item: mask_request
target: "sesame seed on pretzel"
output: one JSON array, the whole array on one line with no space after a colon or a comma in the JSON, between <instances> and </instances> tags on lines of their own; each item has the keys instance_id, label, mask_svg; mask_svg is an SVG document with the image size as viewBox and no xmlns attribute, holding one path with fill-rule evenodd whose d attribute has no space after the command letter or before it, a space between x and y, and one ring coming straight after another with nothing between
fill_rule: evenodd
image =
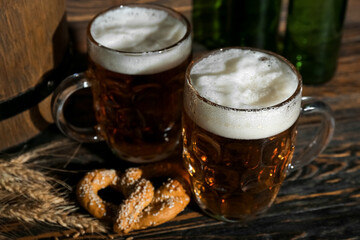
<instances>
[{"instance_id":1,"label":"sesame seed on pretzel","mask_svg":"<svg viewBox=\"0 0 360 240\"><path fill-rule=\"evenodd\" d=\"M142 229L152 226L156 226L166 222L176 217L187 206L190 201L190 198L181 184L178 180L170 179L162 185L155 193L154 197L151 203L144 209L139 217L139 220L133 225L133 230Z\"/></svg>"},{"instance_id":2,"label":"sesame seed on pretzel","mask_svg":"<svg viewBox=\"0 0 360 240\"><path fill-rule=\"evenodd\" d=\"M90 214L99 219L105 220L109 221L113 219L117 207L113 204L105 201L98 196L98 191L109 186L115 185L117 178L117 174L115 170L111 169L99 169L88 173L80 180L77 186L76 192L77 198L81 206L85 208Z\"/></svg>"},{"instance_id":3,"label":"sesame seed on pretzel","mask_svg":"<svg viewBox=\"0 0 360 240\"><path fill-rule=\"evenodd\" d=\"M90 214L99 219L113 222L113 228L115 232L125 234L133 230L142 229L161 224L175 217L187 206L190 201L190 195L188 189L188 177L186 172L179 163L166 161L134 168L129 168L122 174L112 169L100 169L87 173L79 182L76 190L77 198L80 203ZM119 207L104 200L98 195L98 191L106 187L110 187L122 193L125 199ZM156 177L172 177L156 190L149 180Z\"/></svg>"},{"instance_id":4,"label":"sesame seed on pretzel","mask_svg":"<svg viewBox=\"0 0 360 240\"><path fill-rule=\"evenodd\" d=\"M121 189L124 194L126 198L124 202L120 206L118 214L113 226L115 232L122 233L127 233L133 229L133 225L137 223L136 222L143 209L149 205L153 198L154 194L154 188L151 182L141 177L141 172L136 169L129 169L121 176L120 180L120 184L116 185Z\"/></svg>"},{"instance_id":5,"label":"sesame seed on pretzel","mask_svg":"<svg viewBox=\"0 0 360 240\"><path fill-rule=\"evenodd\" d=\"M151 201L141 212L136 218L127 214L123 209L127 209L127 203L124 204L120 210L117 218L113 226L114 231L120 233L127 233L132 230L143 229L151 226L155 226L161 224L174 218L187 206L190 201L190 197L187 191L186 180L187 176L181 165L174 162L160 162L158 163L144 166L137 168L130 168L126 170L124 175L144 179L142 178L150 179L154 177L167 176L173 177L176 179L170 179L157 189ZM127 178L122 178L121 182L122 182L121 186L127 185L125 179ZM133 225L124 225L123 222L131 222Z\"/></svg>"}]
</instances>

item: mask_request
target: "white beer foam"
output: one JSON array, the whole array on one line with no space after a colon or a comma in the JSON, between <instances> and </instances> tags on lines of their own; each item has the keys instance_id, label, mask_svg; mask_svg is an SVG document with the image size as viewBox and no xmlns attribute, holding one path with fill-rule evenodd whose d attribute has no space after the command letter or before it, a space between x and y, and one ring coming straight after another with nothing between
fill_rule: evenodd
<instances>
[{"instance_id":1,"label":"white beer foam","mask_svg":"<svg viewBox=\"0 0 360 240\"><path fill-rule=\"evenodd\" d=\"M174 47L164 50L160 54L156 50L161 50L173 45L180 41L186 35L186 25L181 21L164 11L150 8L134 7L123 6L110 11L97 17L93 22L90 29L91 35L99 44L108 48L99 48L90 42L89 53L92 59L106 68L112 71L128 74L150 74L167 70L176 66L187 58L191 51L191 39L190 35L185 41L182 41ZM126 54L122 52L135 53L139 53L144 52L141 54Z\"/></svg>"},{"instance_id":2,"label":"white beer foam","mask_svg":"<svg viewBox=\"0 0 360 240\"><path fill-rule=\"evenodd\" d=\"M187 113L201 127L220 136L237 139L258 139L273 136L287 129L294 124L300 114L301 92L292 100L278 106L274 105L282 103L295 93L298 85L298 80L296 75L288 65L271 55L244 49L229 49L207 57L201 60L193 66L190 75L193 86L201 96L215 103L229 108L220 107L203 101L195 97L195 90L186 86L185 93L185 104Z\"/></svg>"}]
</instances>

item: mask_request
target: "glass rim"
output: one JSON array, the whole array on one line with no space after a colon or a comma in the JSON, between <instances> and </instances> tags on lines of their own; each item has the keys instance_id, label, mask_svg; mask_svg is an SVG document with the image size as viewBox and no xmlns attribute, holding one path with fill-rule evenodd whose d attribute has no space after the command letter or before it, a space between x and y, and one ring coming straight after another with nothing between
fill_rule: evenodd
<instances>
[{"instance_id":1,"label":"glass rim","mask_svg":"<svg viewBox=\"0 0 360 240\"><path fill-rule=\"evenodd\" d=\"M164 52L167 52L175 48L179 45L184 42L190 37L191 33L191 25L188 19L181 13L169 7L164 6L159 4L151 3L130 3L128 4L123 4L111 7L100 12L93 17L88 24L87 29L87 41L97 46L97 47L105 49L112 52L126 55L131 56L138 56L146 54L160 54ZM138 7L149 8L153 9L162 10L166 12L183 23L186 27L186 31L183 37L174 43L166 47L160 49L152 50L148 51L134 52L119 50L107 47L101 44L92 37L91 31L91 27L93 22L100 16L110 11L121 8L125 8L126 7Z\"/></svg>"},{"instance_id":2,"label":"glass rim","mask_svg":"<svg viewBox=\"0 0 360 240\"><path fill-rule=\"evenodd\" d=\"M215 49L207 53L203 54L192 60L192 61L188 66L185 74L185 78L186 84L195 95L199 99L204 102L215 107L220 108L231 111L242 112L258 112L278 108L283 106L289 103L299 95L302 91L302 78L299 72L291 62L284 57L276 53L267 50L250 47L228 47L224 48ZM199 62L205 58L211 55L221 52L227 51L232 49L250 50L252 51L265 53L275 57L289 66L290 68L295 74L298 80L298 84L295 90L288 98L281 102L277 104L265 107L255 108L238 108L226 106L216 103L200 95L200 94L193 85L192 83L190 74L193 67Z\"/></svg>"}]
</instances>

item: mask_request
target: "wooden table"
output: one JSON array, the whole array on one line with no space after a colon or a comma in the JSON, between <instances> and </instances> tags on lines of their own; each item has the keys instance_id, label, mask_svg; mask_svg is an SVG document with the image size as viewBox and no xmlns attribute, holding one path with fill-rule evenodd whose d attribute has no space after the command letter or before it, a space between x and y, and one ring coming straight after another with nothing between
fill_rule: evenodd
<instances>
[{"instance_id":1,"label":"wooden table","mask_svg":"<svg viewBox=\"0 0 360 240\"><path fill-rule=\"evenodd\" d=\"M337 73L331 81L318 87L304 86L304 95L311 95L319 97L331 106L336 118L336 128L334 136L327 149L311 164L291 174L284 183L274 204L265 214L253 221L246 224L226 223L215 220L203 214L194 204L190 204L185 211L171 221L160 226L140 231L136 231L124 237L114 234L95 233L82 235L75 235L80 239L105 239L109 238L124 239L304 239L360 239L360 233L360 13L360 0L349 0ZM115 4L129 1L111 0L97 1L69 0L68 5L68 19L72 32L75 37L76 48L80 54L86 52L84 30L89 19L97 12ZM65 151L72 160L71 164L66 164L66 169L90 169L95 166L119 166L124 169L128 164L120 162L114 158L104 145L73 144ZM0 239L2 234L11 238L32 239L70 239L76 233L72 230L40 224L28 225L16 221L0 220ZM57 141L65 138L52 126L40 136L23 147L22 151L48 141ZM191 1L174 0L146 1L140 2L157 2L177 9L190 18L191 14Z\"/></svg>"}]
</instances>

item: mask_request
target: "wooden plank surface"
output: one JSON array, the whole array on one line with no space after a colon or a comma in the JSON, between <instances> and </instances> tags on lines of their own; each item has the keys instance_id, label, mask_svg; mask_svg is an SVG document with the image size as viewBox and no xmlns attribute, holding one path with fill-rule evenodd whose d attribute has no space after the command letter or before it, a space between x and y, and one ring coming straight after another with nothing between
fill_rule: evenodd
<instances>
[{"instance_id":1,"label":"wooden plank surface","mask_svg":"<svg viewBox=\"0 0 360 240\"><path fill-rule=\"evenodd\" d=\"M22 222L0 219L0 235L12 239L71 239L75 236L79 239L181 239L360 239L360 233L360 13L360 0L349 0L337 74L331 81L321 86L304 88L304 95L318 96L331 106L336 118L336 129L333 139L327 149L311 164L290 174L283 185L273 206L263 215L252 221L245 224L220 222L203 214L193 202L181 214L171 221L156 227L133 232L124 237L111 233L97 233L80 235L75 230L40 224L29 225ZM125 168L130 165L116 160L104 145L92 145L72 143L62 149L65 159L55 158L68 170L74 169L83 171L99 166L107 166ZM68 18L71 24L72 30L78 34L86 26L86 22L97 12L108 7L124 1L102 1L68 0ZM51 141L61 141L65 138L58 133L56 129L51 128L28 145L37 145ZM191 2L178 0L170 1L157 1L174 7L184 12L187 16L191 16ZM79 178L79 174L69 171L60 175L66 179L69 184L75 183ZM79 53L85 51L82 37L77 37L77 44ZM299 138L299 145L306 141L307 135ZM301 129L306 132L307 128Z\"/></svg>"}]
</instances>

